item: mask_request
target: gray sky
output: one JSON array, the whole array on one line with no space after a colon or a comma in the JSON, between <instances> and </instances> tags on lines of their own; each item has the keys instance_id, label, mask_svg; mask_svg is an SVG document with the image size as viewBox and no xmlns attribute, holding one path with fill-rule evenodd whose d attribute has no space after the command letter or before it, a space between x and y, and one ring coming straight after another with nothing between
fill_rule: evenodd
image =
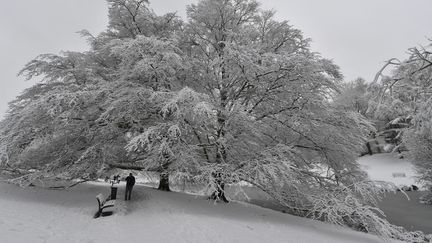
<instances>
[{"instance_id":1,"label":"gray sky","mask_svg":"<svg viewBox=\"0 0 432 243\"><path fill-rule=\"evenodd\" d=\"M321 52L324 57L332 59L339 65L347 81L360 76L370 81L386 60L392 57L405 58L406 48L427 43L427 37L432 38L432 0L265 0L260 0L263 8L276 10L278 19L289 20L291 24L303 31L306 37L310 37L313 41L312 46L313 50ZM104 30L107 24L107 8L104 0L0 0L0 118L7 109L7 103L32 83L15 76L22 66L40 53L58 53L63 50L83 51L87 49L87 44L76 32L83 29L89 29L93 34ZM180 15L185 16L185 5L197 0L153 0L152 5L156 12L161 13L168 11L178 11Z\"/></svg>"}]
</instances>

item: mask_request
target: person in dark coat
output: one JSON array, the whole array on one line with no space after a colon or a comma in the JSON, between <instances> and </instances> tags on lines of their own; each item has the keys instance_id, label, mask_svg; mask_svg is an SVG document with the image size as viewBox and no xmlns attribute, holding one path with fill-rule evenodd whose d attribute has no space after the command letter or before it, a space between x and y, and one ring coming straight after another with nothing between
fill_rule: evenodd
<instances>
[{"instance_id":1,"label":"person in dark coat","mask_svg":"<svg viewBox=\"0 0 432 243\"><path fill-rule=\"evenodd\" d=\"M132 189L135 183L135 178L132 174L131 172L127 178L126 176L126 187L125 196L125 200L130 200L131 198Z\"/></svg>"}]
</instances>

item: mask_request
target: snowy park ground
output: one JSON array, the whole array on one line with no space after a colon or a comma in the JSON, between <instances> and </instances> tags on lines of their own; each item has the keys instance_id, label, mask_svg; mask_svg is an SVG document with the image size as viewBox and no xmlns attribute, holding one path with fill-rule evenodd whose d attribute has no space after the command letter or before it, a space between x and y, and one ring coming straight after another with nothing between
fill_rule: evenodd
<instances>
[{"instance_id":1,"label":"snowy park ground","mask_svg":"<svg viewBox=\"0 0 432 243\"><path fill-rule=\"evenodd\" d=\"M293 216L279 212L284 210L260 192L247 191L253 203L264 207L238 201L227 204L210 202L205 197L175 192L161 192L143 185L137 185L134 189L133 200L128 202L123 201L124 185L120 185L115 215L92 219L97 209L96 195L100 193L109 195L109 183L87 183L65 190L49 190L35 187L23 188L0 183L0 242L12 243L21 242L153 242L276 242L385 242L375 236L366 234L308 219ZM411 230L421 230L427 233L432 233L430 222L432 215L432 207L418 203L418 198L421 192L407 192L412 199L408 201L400 192L396 194L391 193L379 204L391 222ZM389 154L380 154L361 158L360 163L369 174L371 179L391 181L399 185L409 185L414 183L414 171L409 161L398 159ZM406 177L393 177L393 173L402 173L406 173Z\"/></svg>"},{"instance_id":2,"label":"snowy park ground","mask_svg":"<svg viewBox=\"0 0 432 243\"><path fill-rule=\"evenodd\" d=\"M10 243L21 242L161 242L246 242L250 243L257 242L285 243L294 242L319 242L344 243L355 242L362 243L385 242L375 236L366 234L308 219L293 216L246 203L234 201L228 204L211 202L203 197L173 192L162 192L138 184L134 189L133 200L126 202L121 199L124 185L120 186L116 213L112 216L92 219L97 207L95 196L102 191L105 195L109 193L109 185L102 183L94 183L82 184L67 190L47 190L33 187L24 189L11 185L0 183L0 242Z\"/></svg>"}]
</instances>

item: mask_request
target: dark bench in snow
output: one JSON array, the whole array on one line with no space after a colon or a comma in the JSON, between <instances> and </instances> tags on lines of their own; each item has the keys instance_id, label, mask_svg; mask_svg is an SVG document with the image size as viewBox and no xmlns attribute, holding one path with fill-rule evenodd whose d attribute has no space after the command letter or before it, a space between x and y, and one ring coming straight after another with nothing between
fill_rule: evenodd
<instances>
[{"instance_id":1,"label":"dark bench in snow","mask_svg":"<svg viewBox=\"0 0 432 243\"><path fill-rule=\"evenodd\" d=\"M103 212L103 210L107 208L114 207L115 203L115 200L110 200L110 198L104 199L104 197L102 194L98 194L96 197L98 204L98 211L95 215L94 218L97 218L101 216L107 216L112 214L113 212L111 211L107 212Z\"/></svg>"}]
</instances>

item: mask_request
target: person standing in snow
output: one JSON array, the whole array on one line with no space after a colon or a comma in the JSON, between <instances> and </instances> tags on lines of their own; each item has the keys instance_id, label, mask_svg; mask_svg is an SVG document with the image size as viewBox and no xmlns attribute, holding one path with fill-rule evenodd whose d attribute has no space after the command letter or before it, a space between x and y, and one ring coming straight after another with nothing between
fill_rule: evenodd
<instances>
[{"instance_id":1,"label":"person standing in snow","mask_svg":"<svg viewBox=\"0 0 432 243\"><path fill-rule=\"evenodd\" d=\"M130 200L131 198L132 189L135 183L135 178L132 174L131 172L127 178L126 176L126 187L125 196L125 200Z\"/></svg>"}]
</instances>

